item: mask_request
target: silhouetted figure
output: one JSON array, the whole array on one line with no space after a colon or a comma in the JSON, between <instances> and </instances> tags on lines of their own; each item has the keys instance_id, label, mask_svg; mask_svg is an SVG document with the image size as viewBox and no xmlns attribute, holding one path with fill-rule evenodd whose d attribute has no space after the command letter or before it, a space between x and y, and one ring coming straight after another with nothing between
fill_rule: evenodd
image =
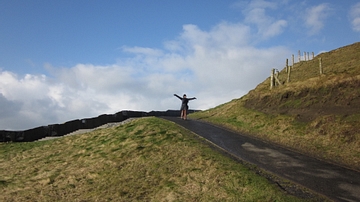
<instances>
[{"instance_id":1,"label":"silhouetted figure","mask_svg":"<svg viewBox=\"0 0 360 202\"><path fill-rule=\"evenodd\" d=\"M190 100L196 99L195 97L191 98L187 98L185 93L182 98L176 94L173 95L177 97L181 100L182 100L182 103L180 111L181 111L181 118L185 120L187 119L187 112L189 107L188 106L189 99Z\"/></svg>"}]
</instances>

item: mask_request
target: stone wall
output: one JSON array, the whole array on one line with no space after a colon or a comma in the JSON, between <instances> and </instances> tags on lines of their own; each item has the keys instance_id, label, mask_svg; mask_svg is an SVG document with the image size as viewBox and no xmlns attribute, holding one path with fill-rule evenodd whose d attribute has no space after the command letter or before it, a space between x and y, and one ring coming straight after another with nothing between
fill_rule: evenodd
<instances>
[{"instance_id":1,"label":"stone wall","mask_svg":"<svg viewBox=\"0 0 360 202\"><path fill-rule=\"evenodd\" d=\"M28 142L35 141L42 138L46 137L55 136L62 136L70 133L80 129L92 129L108 123L120 122L125 120L129 118L133 118L151 116L180 116L180 110L168 110L166 111L153 111L149 112L135 111L121 111L111 115L104 114L97 117L72 120L61 124L53 124L46 126L42 126L27 130L21 131L12 131L0 130L0 142ZM187 112L192 113L199 110L190 110Z\"/></svg>"}]
</instances>

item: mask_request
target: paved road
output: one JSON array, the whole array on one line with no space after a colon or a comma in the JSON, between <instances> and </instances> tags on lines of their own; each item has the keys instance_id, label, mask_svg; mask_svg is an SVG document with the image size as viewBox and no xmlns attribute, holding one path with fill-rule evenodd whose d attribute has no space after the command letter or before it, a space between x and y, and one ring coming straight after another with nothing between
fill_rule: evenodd
<instances>
[{"instance_id":1,"label":"paved road","mask_svg":"<svg viewBox=\"0 0 360 202\"><path fill-rule=\"evenodd\" d=\"M355 171L331 164L279 147L224 129L201 121L191 120L184 120L174 117L161 117L171 121L201 136L233 155L245 161L255 165L274 174L304 186L335 201L343 201L360 202L360 173Z\"/></svg>"}]
</instances>

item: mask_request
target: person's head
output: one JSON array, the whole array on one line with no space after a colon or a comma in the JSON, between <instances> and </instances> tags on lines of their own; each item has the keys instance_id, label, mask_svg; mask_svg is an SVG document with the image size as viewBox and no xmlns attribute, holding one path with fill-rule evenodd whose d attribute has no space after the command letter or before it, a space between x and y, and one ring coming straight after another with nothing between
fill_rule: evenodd
<instances>
[{"instance_id":1,"label":"person's head","mask_svg":"<svg viewBox=\"0 0 360 202\"><path fill-rule=\"evenodd\" d=\"M186 98L186 94L185 95L184 93L183 98Z\"/></svg>"}]
</instances>

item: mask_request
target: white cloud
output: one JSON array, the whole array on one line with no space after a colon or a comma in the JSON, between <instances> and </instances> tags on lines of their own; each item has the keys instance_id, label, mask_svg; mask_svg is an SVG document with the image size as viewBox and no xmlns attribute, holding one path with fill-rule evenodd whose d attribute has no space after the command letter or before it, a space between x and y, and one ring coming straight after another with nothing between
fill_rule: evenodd
<instances>
[{"instance_id":1,"label":"white cloud","mask_svg":"<svg viewBox=\"0 0 360 202\"><path fill-rule=\"evenodd\" d=\"M360 2L358 3L353 6L352 7L350 11L350 15L352 27L353 30L357 32L360 32Z\"/></svg>"},{"instance_id":2,"label":"white cloud","mask_svg":"<svg viewBox=\"0 0 360 202\"><path fill-rule=\"evenodd\" d=\"M245 6L246 8L251 10L252 9L261 8L266 9L264 8L276 9L278 7L278 3L280 3L283 1L273 1L269 2L271 1L261 0L251 0L248 4L247 2ZM244 5L243 2L239 2L238 6L239 5Z\"/></svg>"},{"instance_id":3,"label":"white cloud","mask_svg":"<svg viewBox=\"0 0 360 202\"><path fill-rule=\"evenodd\" d=\"M200 48L215 48L228 49L232 47L236 47L248 45L251 35L250 28L240 23L234 24L235 23L222 22L215 26L208 32L203 31L199 29L196 25L184 25L183 27L184 31L181 35L179 41L180 39L181 44L189 46L185 49L195 51L200 51L199 47Z\"/></svg>"},{"instance_id":4,"label":"white cloud","mask_svg":"<svg viewBox=\"0 0 360 202\"><path fill-rule=\"evenodd\" d=\"M124 51L132 53L133 57L120 59L114 64L99 66L91 64L78 64L72 67L54 67L50 64L43 65L52 76L38 75L26 75L22 77L13 73L5 71L0 71L0 104L8 107L0 112L0 129L25 129L42 125L65 122L74 119L97 116L106 113L113 113L123 110L141 110L145 111L158 110L179 109L180 101L173 96L174 93L181 94L185 93L190 97L196 96L198 99L190 102L190 108L199 109L207 109L242 96L268 76L271 68L282 68L285 55L290 55L290 51L283 47L258 48L251 46L252 35L250 27L240 23L221 22L208 31L199 29L196 25L184 25L183 30L175 40L165 42L163 50L153 49L145 47L124 47ZM275 30L277 25L274 21Z\"/></svg>"},{"instance_id":5,"label":"white cloud","mask_svg":"<svg viewBox=\"0 0 360 202\"><path fill-rule=\"evenodd\" d=\"M245 17L245 22L256 25L258 31L258 35L264 40L266 40L270 38L278 35L284 32L284 30L288 25L287 20L283 19L277 19L267 14L267 11L278 11L278 8L287 4L287 1L271 1L273 2L262 0L254 0L247 4L243 10ZM239 4L242 5L244 4Z\"/></svg>"},{"instance_id":6,"label":"white cloud","mask_svg":"<svg viewBox=\"0 0 360 202\"><path fill-rule=\"evenodd\" d=\"M137 54L151 55L156 56L162 55L162 51L161 50L157 50L149 48L139 47L127 47L125 46L122 48L124 52L127 52Z\"/></svg>"},{"instance_id":7,"label":"white cloud","mask_svg":"<svg viewBox=\"0 0 360 202\"><path fill-rule=\"evenodd\" d=\"M308 32L309 35L313 35L317 34L323 29L325 22L325 20L329 17L331 9L330 5L326 3L325 3L306 9L304 17L305 19L305 26L309 29Z\"/></svg>"}]
</instances>

